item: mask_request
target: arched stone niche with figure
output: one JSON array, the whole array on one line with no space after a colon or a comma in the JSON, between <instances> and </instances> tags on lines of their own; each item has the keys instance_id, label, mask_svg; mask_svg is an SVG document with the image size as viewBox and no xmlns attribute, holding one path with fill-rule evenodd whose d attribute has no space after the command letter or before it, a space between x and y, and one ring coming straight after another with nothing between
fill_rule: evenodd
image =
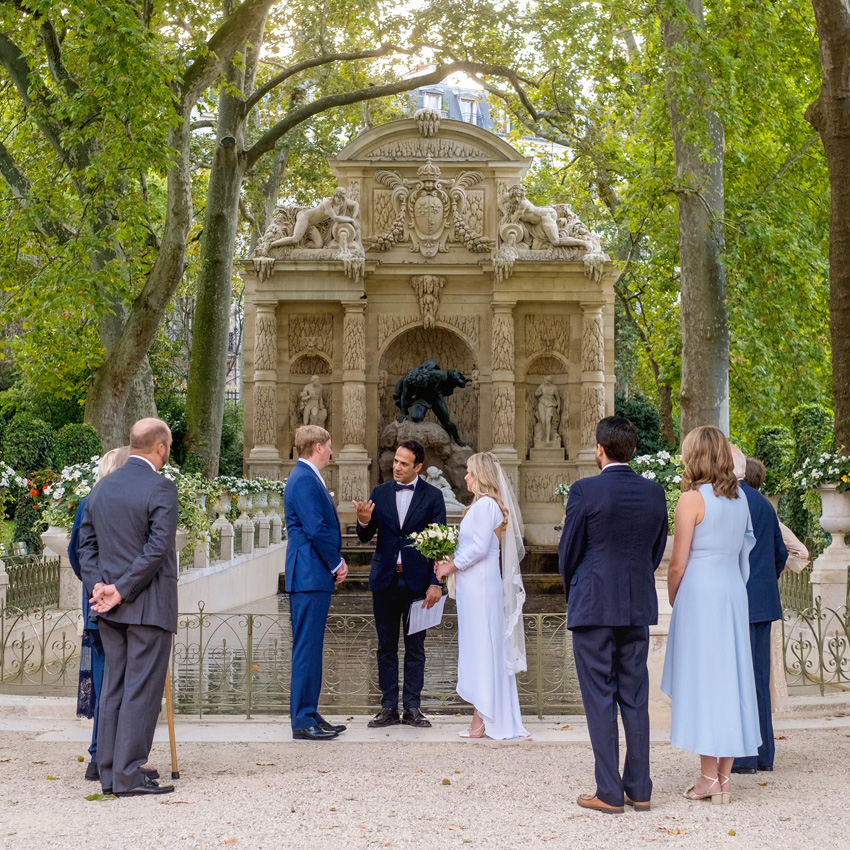
<instances>
[{"instance_id":1,"label":"arched stone niche with figure","mask_svg":"<svg viewBox=\"0 0 850 850\"><path fill-rule=\"evenodd\" d=\"M323 421L333 437L334 457L324 474L345 522L354 522L350 499L364 499L373 485L391 476L391 458L400 440L417 438L426 446L426 468L437 468L461 504L471 499L463 481L466 459L472 451L494 450L514 484L523 510L528 542L552 543L564 509L553 488L595 471L595 421L613 411L613 285L618 275L590 224L581 221L563 196L535 204L527 198L521 183L531 162L502 139L472 125L420 110L415 117L369 129L329 161L340 190L309 208L282 204L253 256L240 265L245 283L245 472L285 478L294 463L293 432L305 419ZM445 398L445 409L460 438L454 440L427 405L416 407L416 416L403 416L394 398L398 381L426 362L464 378Z\"/></svg>"}]
</instances>

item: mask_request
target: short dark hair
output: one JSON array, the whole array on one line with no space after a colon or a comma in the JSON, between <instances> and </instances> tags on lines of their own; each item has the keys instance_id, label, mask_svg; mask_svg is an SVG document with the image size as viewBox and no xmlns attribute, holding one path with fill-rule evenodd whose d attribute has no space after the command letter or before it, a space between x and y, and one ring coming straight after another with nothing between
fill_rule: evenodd
<instances>
[{"instance_id":1,"label":"short dark hair","mask_svg":"<svg viewBox=\"0 0 850 850\"><path fill-rule=\"evenodd\" d=\"M425 451L423 446L417 440L406 440L399 443L398 448L402 448L411 452L414 456L414 466L425 463Z\"/></svg>"},{"instance_id":2,"label":"short dark hair","mask_svg":"<svg viewBox=\"0 0 850 850\"><path fill-rule=\"evenodd\" d=\"M760 490L766 478L766 468L763 462L756 458L748 457L746 460L746 470L744 478L745 483L756 490Z\"/></svg>"},{"instance_id":3,"label":"short dark hair","mask_svg":"<svg viewBox=\"0 0 850 850\"><path fill-rule=\"evenodd\" d=\"M635 452L637 444L637 429L631 421L625 418L617 416L611 416L602 419L597 425L596 432L596 442L603 447L606 455L612 462L630 462Z\"/></svg>"}]
</instances>

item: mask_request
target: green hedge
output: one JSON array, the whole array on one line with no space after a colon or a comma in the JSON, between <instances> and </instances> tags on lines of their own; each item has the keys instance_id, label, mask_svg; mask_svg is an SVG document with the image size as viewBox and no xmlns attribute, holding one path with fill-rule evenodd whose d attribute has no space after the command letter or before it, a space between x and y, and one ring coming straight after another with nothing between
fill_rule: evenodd
<instances>
[{"instance_id":1,"label":"green hedge","mask_svg":"<svg viewBox=\"0 0 850 850\"><path fill-rule=\"evenodd\" d=\"M757 433L755 443L754 456L764 463L767 473L763 490L768 495L773 495L782 491L784 481L790 476L795 450L795 442L791 431L783 426L764 426Z\"/></svg>"},{"instance_id":2,"label":"green hedge","mask_svg":"<svg viewBox=\"0 0 850 850\"><path fill-rule=\"evenodd\" d=\"M36 506L33 498L28 490L24 489L19 492L15 505L13 536L13 541L22 541L26 543L30 554L40 554L43 548L39 535L47 529L47 524L43 521L41 512Z\"/></svg>"},{"instance_id":3,"label":"green hedge","mask_svg":"<svg viewBox=\"0 0 850 850\"><path fill-rule=\"evenodd\" d=\"M661 434L659 410L656 405L644 395L638 392L627 398L621 395L615 397L615 414L628 419L634 424L638 432L638 439L636 455L653 454L668 448Z\"/></svg>"},{"instance_id":4,"label":"green hedge","mask_svg":"<svg viewBox=\"0 0 850 850\"><path fill-rule=\"evenodd\" d=\"M53 466L53 452L55 445L55 434L49 424L29 414L21 413L15 415L4 429L2 452L3 460L14 469L23 474Z\"/></svg>"},{"instance_id":5,"label":"green hedge","mask_svg":"<svg viewBox=\"0 0 850 850\"><path fill-rule=\"evenodd\" d=\"M96 430L89 424L68 424L64 426L57 432L55 447L53 452L55 465L58 470L70 465L89 462L92 457L103 455L103 444Z\"/></svg>"}]
</instances>

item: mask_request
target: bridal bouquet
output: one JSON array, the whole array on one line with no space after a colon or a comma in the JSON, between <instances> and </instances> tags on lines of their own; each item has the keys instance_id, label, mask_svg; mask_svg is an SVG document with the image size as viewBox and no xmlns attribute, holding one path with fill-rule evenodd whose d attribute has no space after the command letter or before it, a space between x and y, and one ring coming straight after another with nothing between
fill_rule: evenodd
<instances>
[{"instance_id":1,"label":"bridal bouquet","mask_svg":"<svg viewBox=\"0 0 850 850\"><path fill-rule=\"evenodd\" d=\"M408 536L413 542L412 546L427 558L437 561L448 559L453 555L457 547L459 532L458 527L432 523L419 533Z\"/></svg>"}]
</instances>

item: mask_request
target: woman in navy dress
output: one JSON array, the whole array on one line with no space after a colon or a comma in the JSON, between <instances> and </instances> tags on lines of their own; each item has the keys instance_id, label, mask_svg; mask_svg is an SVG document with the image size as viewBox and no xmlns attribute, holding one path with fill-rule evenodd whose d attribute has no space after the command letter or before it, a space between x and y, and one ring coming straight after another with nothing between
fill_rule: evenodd
<instances>
[{"instance_id":1,"label":"woman in navy dress","mask_svg":"<svg viewBox=\"0 0 850 850\"><path fill-rule=\"evenodd\" d=\"M668 571L669 598L673 607L661 688L672 700L671 744L701 754L701 777L684 792L687 799L731 802L730 774L734 757L756 755L761 741L749 633L749 615L746 585L749 574L749 553L755 543L747 500L739 492L730 446L723 432L711 425L692 430L683 441L682 456L685 468L682 478L682 495L676 507L674 547Z\"/></svg>"}]
</instances>

